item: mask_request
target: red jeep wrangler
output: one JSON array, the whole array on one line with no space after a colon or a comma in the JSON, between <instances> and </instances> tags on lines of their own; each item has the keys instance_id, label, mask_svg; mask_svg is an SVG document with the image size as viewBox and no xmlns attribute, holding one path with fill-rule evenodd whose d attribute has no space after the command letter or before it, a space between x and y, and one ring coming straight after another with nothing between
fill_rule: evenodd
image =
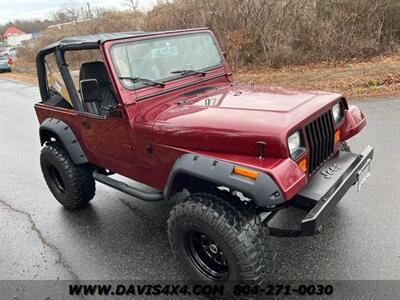
<instances>
[{"instance_id":1,"label":"red jeep wrangler","mask_svg":"<svg viewBox=\"0 0 400 300\"><path fill-rule=\"evenodd\" d=\"M334 207L351 186L356 184L359 189L368 177L373 150L369 145L359 154L352 153L345 141L359 132L367 124L364 115L356 106L348 105L344 97L338 94L323 92L302 92L279 88L238 87L232 81L232 73L211 31L205 28L152 33L138 32L102 34L67 38L43 48L37 55L37 71L42 102L36 104L35 108L40 125L40 140L43 146L40 161L46 183L56 199L68 209L75 209L87 204L95 196L95 180L144 201L167 201L173 195L184 190L187 197L172 209L168 223L168 232L172 250L194 278L215 283L246 282L261 284L267 277L272 265L272 257L269 247L269 235L288 236L312 235L318 232ZM296 229L274 228L268 225L276 212L290 206L307 209L308 213ZM98 51L98 58L88 54L89 60L81 64L79 72L71 71L70 66L76 62L65 58L72 52L92 52ZM112 174L119 174L154 188L151 192L115 178ZM51 71L47 58L54 58L57 72Z\"/></svg>"}]
</instances>

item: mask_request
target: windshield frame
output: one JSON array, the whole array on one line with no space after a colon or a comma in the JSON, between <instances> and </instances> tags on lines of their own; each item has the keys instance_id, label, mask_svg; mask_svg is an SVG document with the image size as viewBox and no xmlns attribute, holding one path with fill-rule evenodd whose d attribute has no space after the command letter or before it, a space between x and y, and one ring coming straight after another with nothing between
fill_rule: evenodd
<instances>
[{"instance_id":1,"label":"windshield frame","mask_svg":"<svg viewBox=\"0 0 400 300\"><path fill-rule=\"evenodd\" d=\"M118 78L118 81L123 88L129 91L136 91L147 88L154 88L154 86L142 85L137 86L132 88L127 86L123 80L119 78L121 75L118 69L116 64L114 55L112 54L113 48L123 45L128 45L147 41L152 40L165 39L173 37L192 35L204 34L208 34L211 38L214 44L220 59L220 63L216 65L196 70L200 72L208 72L225 66L225 60L220 48L213 34L209 30L205 31L188 32L176 34L149 36L132 40L126 41L119 41L111 44L108 50L109 56L111 60L114 71ZM198 74L184 74L186 75L178 74L173 74L162 81L162 79L158 80L166 84L175 80L181 79L189 77L198 77Z\"/></svg>"}]
</instances>

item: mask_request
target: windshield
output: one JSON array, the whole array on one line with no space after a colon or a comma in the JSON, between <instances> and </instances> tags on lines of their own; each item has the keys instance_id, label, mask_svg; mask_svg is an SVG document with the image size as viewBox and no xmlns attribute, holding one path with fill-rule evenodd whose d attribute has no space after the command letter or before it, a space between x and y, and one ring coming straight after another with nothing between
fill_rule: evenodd
<instances>
[{"instance_id":1,"label":"windshield","mask_svg":"<svg viewBox=\"0 0 400 300\"><path fill-rule=\"evenodd\" d=\"M221 65L223 60L219 51L211 34L205 32L203 33L198 33L174 36L114 45L111 49L111 55L119 77L126 77L120 80L127 89L134 89L146 86L144 83L137 80L131 80L127 77L146 79L158 82L162 82L177 78L184 76L193 75L197 71L206 71Z\"/></svg>"}]
</instances>

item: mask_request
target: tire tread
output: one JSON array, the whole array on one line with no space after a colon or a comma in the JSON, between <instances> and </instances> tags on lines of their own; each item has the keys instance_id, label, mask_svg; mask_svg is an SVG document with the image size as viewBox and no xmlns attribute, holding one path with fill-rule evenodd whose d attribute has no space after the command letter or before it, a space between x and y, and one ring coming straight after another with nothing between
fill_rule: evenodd
<instances>
[{"instance_id":1,"label":"tire tread","mask_svg":"<svg viewBox=\"0 0 400 300\"><path fill-rule=\"evenodd\" d=\"M240 272L241 281L256 284L262 284L266 278L266 274L271 272L272 264L272 254L270 248L268 229L262 224L260 219L256 213L247 207L229 193L221 193L219 194L198 192L190 196L183 202L177 204L171 212L168 222L168 233L170 242L175 255L178 256L173 246L174 237L171 229L184 219L191 218L203 219L207 223L212 224L227 243L235 254Z\"/></svg>"},{"instance_id":2,"label":"tire tread","mask_svg":"<svg viewBox=\"0 0 400 300\"><path fill-rule=\"evenodd\" d=\"M88 165L75 165L60 142L52 141L47 143L41 152L41 160L42 170L47 184L52 193L61 204L67 208L72 209L78 208L87 204L95 195L95 182L91 174L92 168ZM44 166L45 162L50 159L54 159L62 169L58 171L64 175L66 188L68 193L66 201L59 199L59 195L53 191L48 176L46 169Z\"/></svg>"}]
</instances>

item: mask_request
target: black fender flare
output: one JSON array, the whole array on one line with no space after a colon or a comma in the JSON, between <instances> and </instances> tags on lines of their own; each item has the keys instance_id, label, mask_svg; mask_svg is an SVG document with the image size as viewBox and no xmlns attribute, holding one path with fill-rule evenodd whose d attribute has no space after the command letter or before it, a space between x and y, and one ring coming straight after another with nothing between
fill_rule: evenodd
<instances>
[{"instance_id":1,"label":"black fender flare","mask_svg":"<svg viewBox=\"0 0 400 300\"><path fill-rule=\"evenodd\" d=\"M240 166L240 164L235 164L221 160L217 160L211 157L193 154L184 154L177 159L172 168L164 191L164 196L166 200L171 196L177 176L183 174L204 180L220 186L224 186L243 193L244 195L249 196L256 205L262 207L278 205L285 203L285 199L280 188L270 176L264 172L260 172L255 180L232 173L234 166Z\"/></svg>"},{"instance_id":2,"label":"black fender flare","mask_svg":"<svg viewBox=\"0 0 400 300\"><path fill-rule=\"evenodd\" d=\"M65 149L75 164L83 164L88 162L87 158L82 149L77 138L69 125L63 121L55 118L46 118L41 124L39 128L40 141L41 145L48 141L53 137L60 141L63 145Z\"/></svg>"}]
</instances>

